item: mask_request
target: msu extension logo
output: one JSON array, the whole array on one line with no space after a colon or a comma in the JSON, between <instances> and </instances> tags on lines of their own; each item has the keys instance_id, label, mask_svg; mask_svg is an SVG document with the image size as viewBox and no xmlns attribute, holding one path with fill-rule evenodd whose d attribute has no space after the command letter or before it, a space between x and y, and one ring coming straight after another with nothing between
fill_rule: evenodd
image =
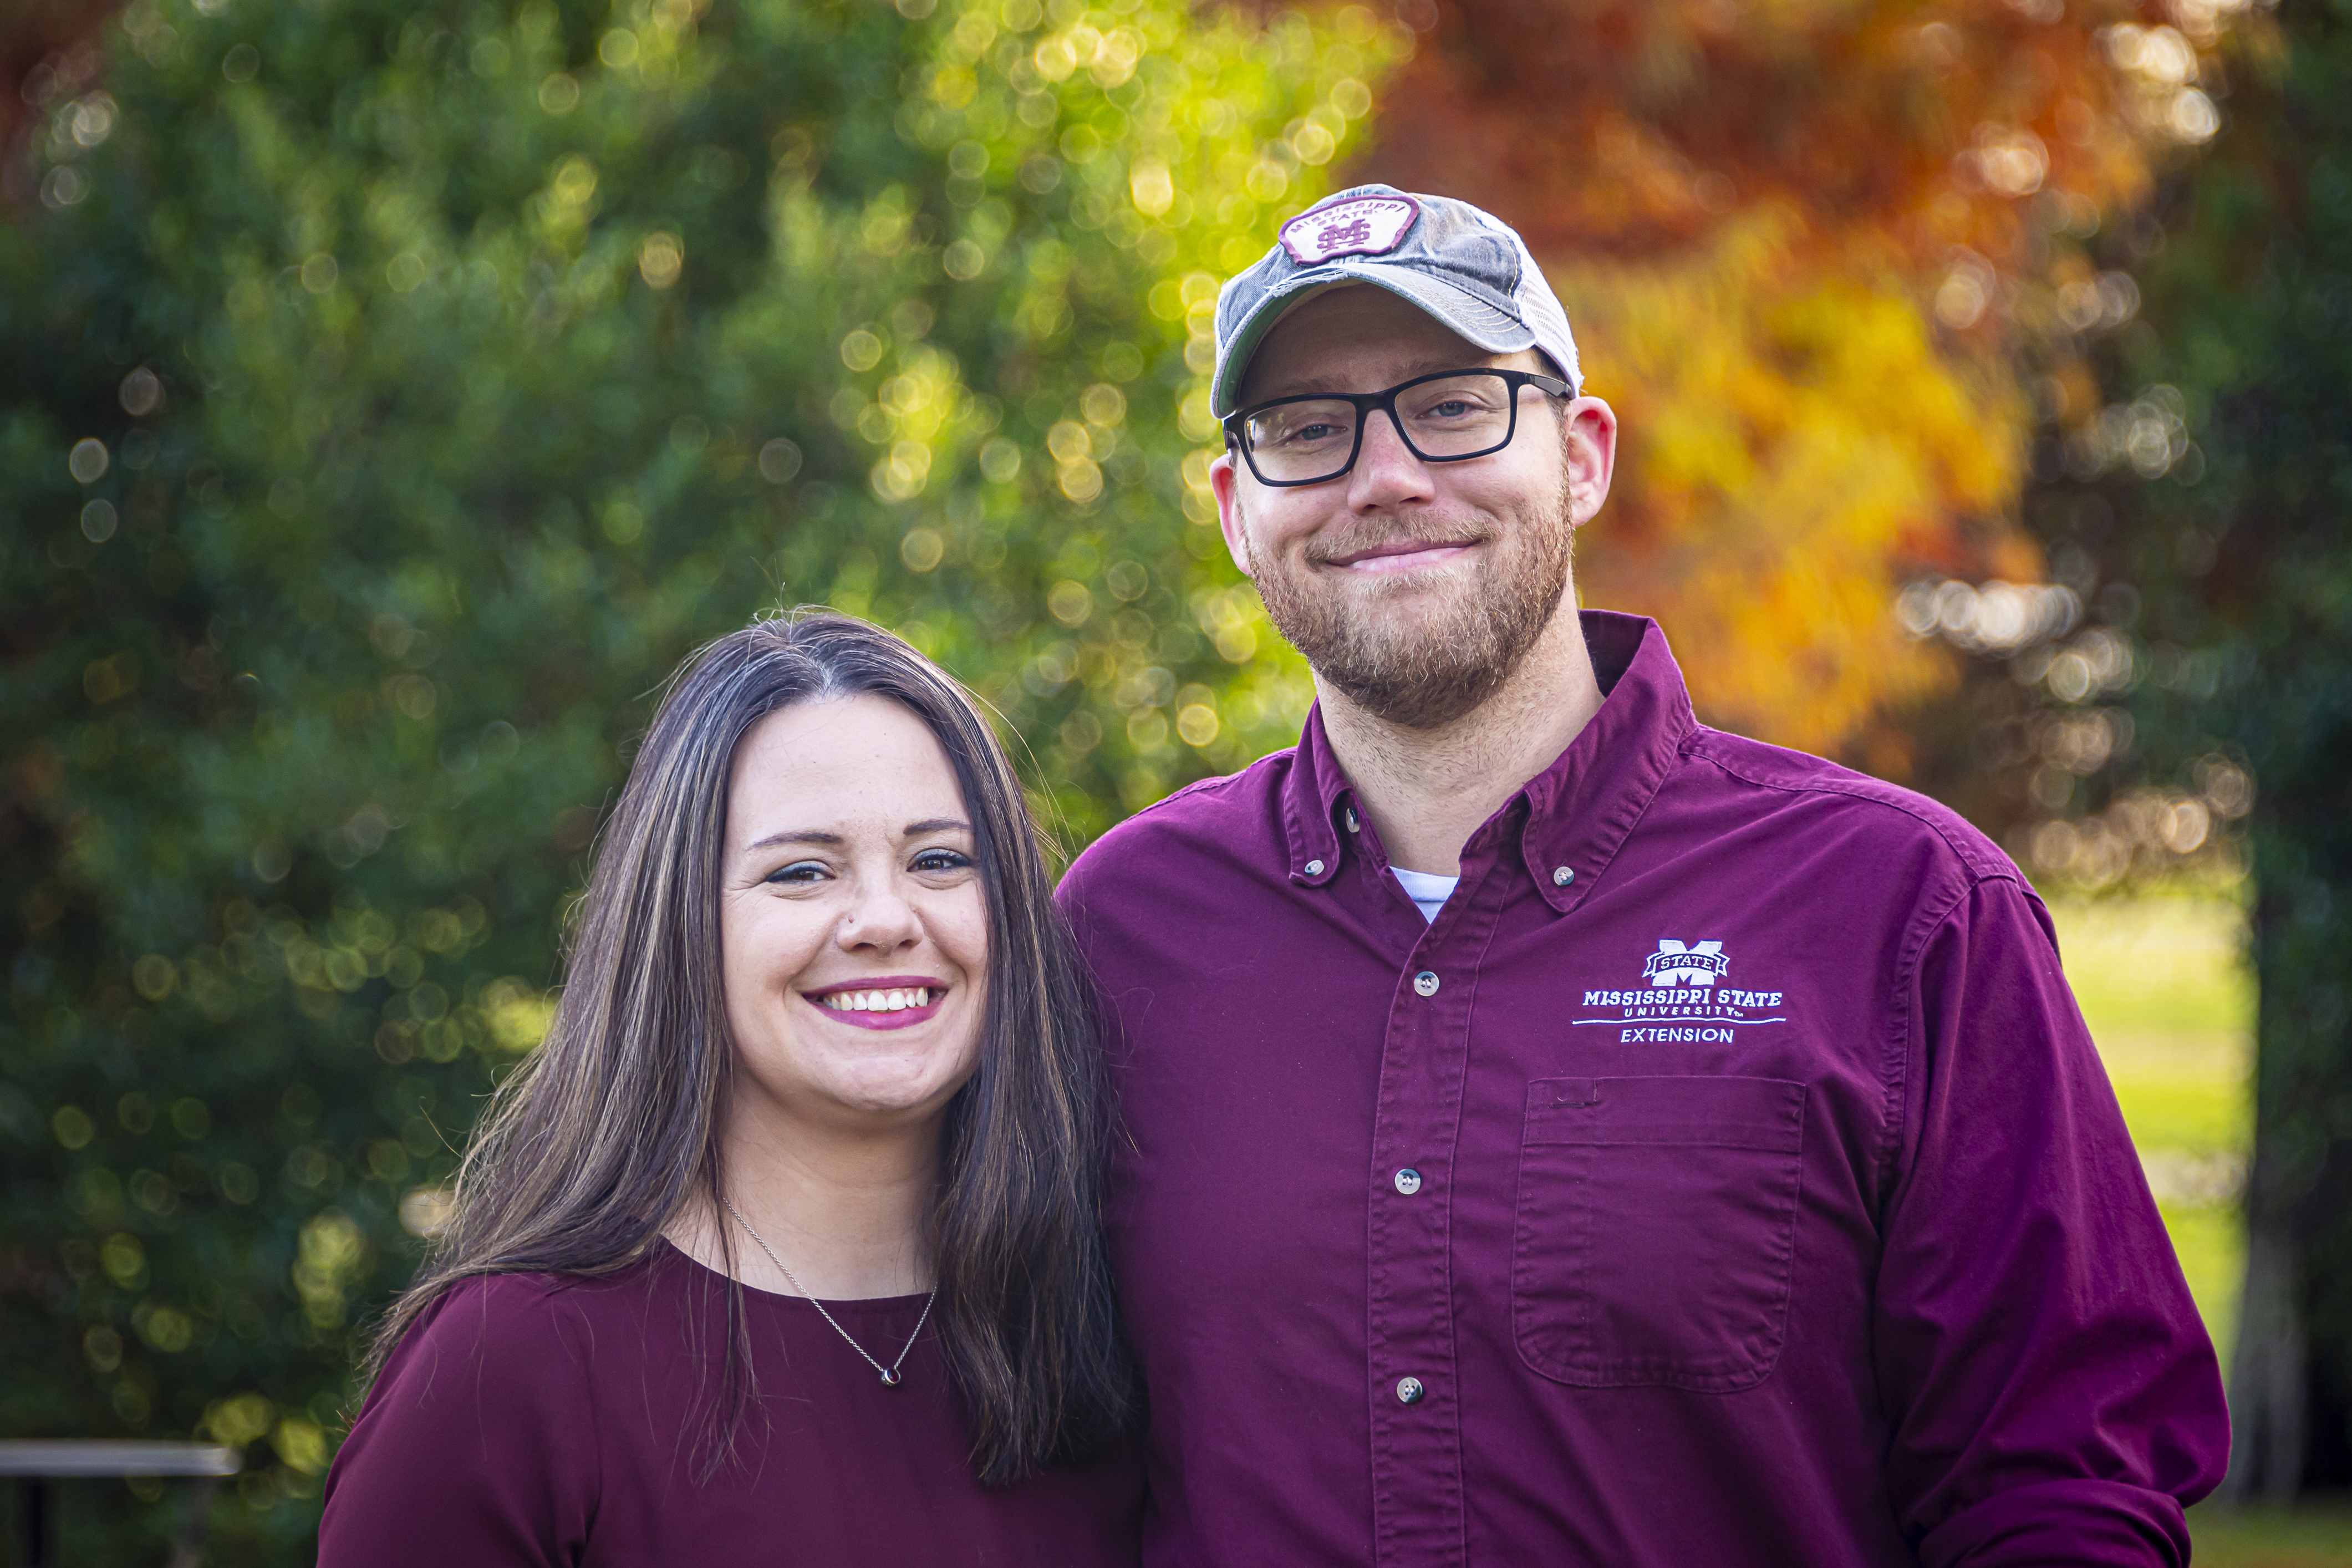
<instances>
[{"instance_id":1,"label":"msu extension logo","mask_svg":"<svg viewBox=\"0 0 2352 1568\"><path fill-rule=\"evenodd\" d=\"M1645 958L1643 974L1653 987L1676 986L1686 983L1696 986L1711 986L1727 971L1729 960L1723 952L1721 941L1704 941L1689 945L1678 940L1661 938L1657 952Z\"/></svg>"},{"instance_id":2,"label":"msu extension logo","mask_svg":"<svg viewBox=\"0 0 2352 1568\"><path fill-rule=\"evenodd\" d=\"M1599 1014L1570 1019L1577 1026L1615 1026L1621 1044L1729 1044L1742 1026L1787 1024L1781 992L1738 989L1727 983L1730 962L1721 940L1690 942L1661 937L1654 952L1643 955L1642 973L1645 985L1626 989L1595 989L1582 992L1583 1006Z\"/></svg>"}]
</instances>

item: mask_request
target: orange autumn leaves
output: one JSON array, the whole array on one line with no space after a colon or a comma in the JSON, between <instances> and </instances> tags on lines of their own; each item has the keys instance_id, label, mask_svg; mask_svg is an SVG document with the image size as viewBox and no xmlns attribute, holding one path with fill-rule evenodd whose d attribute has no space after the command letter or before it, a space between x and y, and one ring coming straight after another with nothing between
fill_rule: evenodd
<instances>
[{"instance_id":1,"label":"orange autumn leaves","mask_svg":"<svg viewBox=\"0 0 2352 1568\"><path fill-rule=\"evenodd\" d=\"M1943 662L1902 634L1888 607L1898 573L1932 552L2011 578L2034 576L2040 563L1999 514L2019 484L2024 412L2012 387L1980 364L1946 355L1915 297L1895 279L1807 268L1796 222L1784 210L1753 214L1678 264L1578 268L1555 279L1577 302L1591 388L1617 406L1626 432L1614 496L1580 549L1580 580L1585 603L1644 610L1663 620L1709 721L1811 751L1842 749L1889 708L1924 696L1944 677Z\"/></svg>"},{"instance_id":2,"label":"orange autumn leaves","mask_svg":"<svg viewBox=\"0 0 2352 1568\"><path fill-rule=\"evenodd\" d=\"M2221 14L2045 0L1481 0L1444 7L1413 59L1383 87L1377 140L1362 174L1478 201L1521 228L1571 312L1592 391L1616 405L1625 427L1615 495L1579 552L1584 602L1646 611L1664 621L1711 721L1899 773L1905 758L1885 716L1949 682L1948 661L1902 633L1890 606L1902 580L1925 571L2016 579L2039 575L2039 555L2012 521L2032 425L2025 367L2065 356L2058 289L2084 275L2079 242L2141 196L2156 160L2199 128L2198 52Z\"/></svg>"}]
</instances>

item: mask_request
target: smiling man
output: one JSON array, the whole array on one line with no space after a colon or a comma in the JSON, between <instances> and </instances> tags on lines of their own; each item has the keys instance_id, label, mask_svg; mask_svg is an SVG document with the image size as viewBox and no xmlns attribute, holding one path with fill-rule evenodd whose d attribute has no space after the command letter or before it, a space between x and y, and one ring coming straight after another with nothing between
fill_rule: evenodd
<instances>
[{"instance_id":1,"label":"smiling man","mask_svg":"<svg viewBox=\"0 0 2352 1568\"><path fill-rule=\"evenodd\" d=\"M1617 426L1582 381L1568 320L1515 232L1465 203L1367 185L1302 214L1220 298L1215 396L1229 449L1212 469L1226 543L1314 674L1318 700L1298 746L1142 812L1081 857L1062 894L1100 979L1126 1135L1109 1217L1123 1304L1150 1384L1149 1563L2176 1564L2189 1556L2182 1510L2219 1479L2228 1440L2217 1369L2031 888L1990 843L1934 803L1823 763L1700 726L1659 628L1640 617L1576 610L1570 544L1608 495Z\"/></svg>"}]
</instances>

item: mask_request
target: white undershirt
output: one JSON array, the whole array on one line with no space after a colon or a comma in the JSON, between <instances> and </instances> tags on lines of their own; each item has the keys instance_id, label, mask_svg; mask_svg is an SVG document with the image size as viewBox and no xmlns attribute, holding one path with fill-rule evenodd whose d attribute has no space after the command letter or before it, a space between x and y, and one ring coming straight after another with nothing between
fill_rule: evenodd
<instances>
[{"instance_id":1,"label":"white undershirt","mask_svg":"<svg viewBox=\"0 0 2352 1568\"><path fill-rule=\"evenodd\" d=\"M1439 911L1458 884L1459 876L1445 876L1418 872L1391 867L1391 872L1423 914L1426 921L1433 922Z\"/></svg>"}]
</instances>

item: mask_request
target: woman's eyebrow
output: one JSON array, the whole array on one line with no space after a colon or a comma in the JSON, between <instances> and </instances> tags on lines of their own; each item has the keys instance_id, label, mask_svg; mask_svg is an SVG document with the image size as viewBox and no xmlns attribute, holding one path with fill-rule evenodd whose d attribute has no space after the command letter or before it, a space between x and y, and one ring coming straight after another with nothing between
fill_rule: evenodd
<instances>
[{"instance_id":1,"label":"woman's eyebrow","mask_svg":"<svg viewBox=\"0 0 2352 1568\"><path fill-rule=\"evenodd\" d=\"M845 842L842 835L816 830L800 830L776 833L765 837L747 846L747 849L754 850L781 844L803 843L831 846L839 846Z\"/></svg>"},{"instance_id":2,"label":"woman's eyebrow","mask_svg":"<svg viewBox=\"0 0 2352 1568\"><path fill-rule=\"evenodd\" d=\"M809 829L779 832L763 837L745 847L749 851L783 844L812 844L836 847L847 842L842 835L821 830ZM939 817L920 820L907 825L902 831L902 837L911 837L943 832L971 832L971 823L958 818Z\"/></svg>"}]
</instances>

